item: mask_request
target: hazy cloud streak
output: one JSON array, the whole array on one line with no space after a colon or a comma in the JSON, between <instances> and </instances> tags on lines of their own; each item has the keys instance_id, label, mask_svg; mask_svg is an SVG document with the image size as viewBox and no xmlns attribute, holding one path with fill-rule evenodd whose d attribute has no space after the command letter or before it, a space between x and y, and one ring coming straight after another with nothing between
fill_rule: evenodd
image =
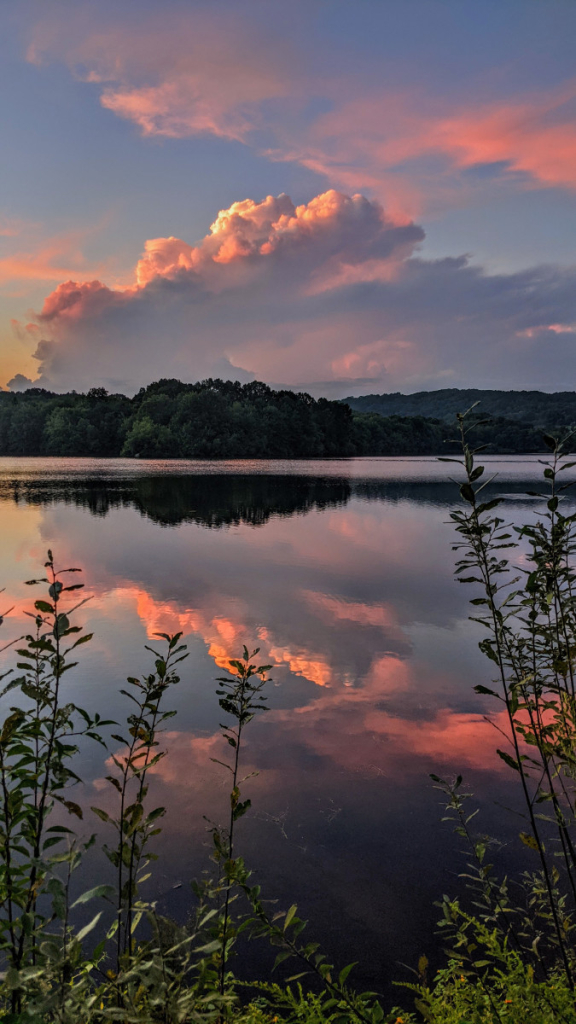
<instances>
[{"instance_id":1,"label":"hazy cloud streak","mask_svg":"<svg viewBox=\"0 0 576 1024\"><path fill-rule=\"evenodd\" d=\"M411 217L464 204L473 196L511 188L576 188L576 79L531 92L509 86L503 94L487 95L485 85L475 99L419 85L374 84L375 67L352 77L344 70L329 72L313 63L302 41L289 33L271 32L261 19L240 19L230 10L225 20L198 9L192 20L170 11L161 19L150 16L129 26L121 22L108 29L97 28L82 12L65 23L52 16L38 23L28 50L29 61L64 60L76 76L99 87L102 106L132 123L147 137L184 138L206 135L242 142L274 160L294 161L325 177L329 185L348 190L372 191L397 216ZM489 168L488 175L469 176L470 169Z\"/></svg>"}]
</instances>

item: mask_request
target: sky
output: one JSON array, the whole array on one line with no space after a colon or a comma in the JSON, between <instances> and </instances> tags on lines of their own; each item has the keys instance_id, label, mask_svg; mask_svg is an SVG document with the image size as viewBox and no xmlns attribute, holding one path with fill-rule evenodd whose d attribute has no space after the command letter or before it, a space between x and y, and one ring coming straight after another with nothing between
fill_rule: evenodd
<instances>
[{"instance_id":1,"label":"sky","mask_svg":"<svg viewBox=\"0 0 576 1024\"><path fill-rule=\"evenodd\" d=\"M159 377L256 379L329 397L452 387L573 390L576 383L576 4L568 0L196 0L23 0L0 8L0 385L20 390L32 384L60 391L100 386L130 394Z\"/></svg>"}]
</instances>

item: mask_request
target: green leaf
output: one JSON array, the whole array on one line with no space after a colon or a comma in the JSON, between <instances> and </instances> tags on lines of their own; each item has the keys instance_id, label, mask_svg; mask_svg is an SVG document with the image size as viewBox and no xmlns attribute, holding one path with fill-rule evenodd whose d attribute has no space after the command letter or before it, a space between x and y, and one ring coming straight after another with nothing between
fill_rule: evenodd
<instances>
[{"instance_id":1,"label":"green leaf","mask_svg":"<svg viewBox=\"0 0 576 1024\"><path fill-rule=\"evenodd\" d=\"M58 636L62 636L68 629L70 625L68 617L62 613L57 616L53 632L55 637Z\"/></svg>"},{"instance_id":2,"label":"green leaf","mask_svg":"<svg viewBox=\"0 0 576 1024\"><path fill-rule=\"evenodd\" d=\"M93 633L89 633L84 635L77 640L75 642L70 649L71 650L75 649L79 645L89 642L93 637Z\"/></svg>"},{"instance_id":3,"label":"green leaf","mask_svg":"<svg viewBox=\"0 0 576 1024\"><path fill-rule=\"evenodd\" d=\"M21 983L19 972L12 966L7 969L4 979L4 983L9 990L14 990L19 988Z\"/></svg>"},{"instance_id":4,"label":"green leaf","mask_svg":"<svg viewBox=\"0 0 576 1024\"><path fill-rule=\"evenodd\" d=\"M489 695L500 699L497 693L491 689L481 684L479 684L473 687L474 691L478 694Z\"/></svg>"},{"instance_id":5,"label":"green leaf","mask_svg":"<svg viewBox=\"0 0 576 1024\"><path fill-rule=\"evenodd\" d=\"M0 745L4 746L8 743L22 722L25 716L23 710L17 709L4 722L0 736Z\"/></svg>"},{"instance_id":6,"label":"green leaf","mask_svg":"<svg viewBox=\"0 0 576 1024\"><path fill-rule=\"evenodd\" d=\"M357 962L353 962L348 965L341 970L339 974L339 983L342 987L344 985L350 973L357 964Z\"/></svg>"},{"instance_id":7,"label":"green leaf","mask_svg":"<svg viewBox=\"0 0 576 1024\"><path fill-rule=\"evenodd\" d=\"M81 942L96 926L102 915L102 911L95 915L95 916L89 924L88 924L77 933L75 937L76 941Z\"/></svg>"},{"instance_id":8,"label":"green leaf","mask_svg":"<svg viewBox=\"0 0 576 1024\"><path fill-rule=\"evenodd\" d=\"M252 800L248 799L242 802L238 802L234 808L232 814L234 822L245 814L251 806L251 801Z\"/></svg>"},{"instance_id":9,"label":"green leaf","mask_svg":"<svg viewBox=\"0 0 576 1024\"><path fill-rule=\"evenodd\" d=\"M278 966L283 962L288 959L293 955L290 951L281 951L276 957L271 971L275 971Z\"/></svg>"},{"instance_id":10,"label":"green leaf","mask_svg":"<svg viewBox=\"0 0 576 1024\"><path fill-rule=\"evenodd\" d=\"M113 896L115 892L114 887L103 884L86 891L82 894L72 903L71 908L75 907L78 905L86 903L92 899L97 898L105 898Z\"/></svg>"},{"instance_id":11,"label":"green leaf","mask_svg":"<svg viewBox=\"0 0 576 1024\"><path fill-rule=\"evenodd\" d=\"M62 836L54 836L45 840L42 846L42 850L46 850L56 845L61 842L65 838Z\"/></svg>"},{"instance_id":12,"label":"green leaf","mask_svg":"<svg viewBox=\"0 0 576 1024\"><path fill-rule=\"evenodd\" d=\"M497 754L508 766L517 771L520 771L520 767L517 761L504 751L497 749Z\"/></svg>"},{"instance_id":13,"label":"green leaf","mask_svg":"<svg viewBox=\"0 0 576 1024\"><path fill-rule=\"evenodd\" d=\"M499 665L499 662L497 654L491 646L489 641L482 641L478 644L480 649L489 659Z\"/></svg>"},{"instance_id":14,"label":"green leaf","mask_svg":"<svg viewBox=\"0 0 576 1024\"><path fill-rule=\"evenodd\" d=\"M73 814L80 819L83 819L83 812L81 807L76 803L72 801L67 800L63 800L62 802L64 806L65 806L69 813Z\"/></svg>"},{"instance_id":15,"label":"green leaf","mask_svg":"<svg viewBox=\"0 0 576 1024\"><path fill-rule=\"evenodd\" d=\"M92 806L91 809L103 822L110 822L110 816L106 812L99 808Z\"/></svg>"},{"instance_id":16,"label":"green leaf","mask_svg":"<svg viewBox=\"0 0 576 1024\"><path fill-rule=\"evenodd\" d=\"M197 948L193 951L202 953L206 956L218 951L222 948L222 944L219 938L218 940L214 940L207 944Z\"/></svg>"},{"instance_id":17,"label":"green leaf","mask_svg":"<svg viewBox=\"0 0 576 1024\"><path fill-rule=\"evenodd\" d=\"M34 605L37 610L46 613L53 614L54 610L53 606L47 602L42 600L37 600Z\"/></svg>"},{"instance_id":18,"label":"green leaf","mask_svg":"<svg viewBox=\"0 0 576 1024\"><path fill-rule=\"evenodd\" d=\"M538 851L539 849L539 845L536 839L531 835L525 832L520 832L519 837L523 843L525 845L531 849Z\"/></svg>"},{"instance_id":19,"label":"green leaf","mask_svg":"<svg viewBox=\"0 0 576 1024\"><path fill-rule=\"evenodd\" d=\"M165 815L166 811L165 807L159 807L150 812L146 819L147 823L151 823L156 820L156 819Z\"/></svg>"},{"instance_id":20,"label":"green leaf","mask_svg":"<svg viewBox=\"0 0 576 1024\"><path fill-rule=\"evenodd\" d=\"M297 905L293 904L288 911L285 917L283 927L283 931L285 932L289 926L295 915L297 911Z\"/></svg>"}]
</instances>

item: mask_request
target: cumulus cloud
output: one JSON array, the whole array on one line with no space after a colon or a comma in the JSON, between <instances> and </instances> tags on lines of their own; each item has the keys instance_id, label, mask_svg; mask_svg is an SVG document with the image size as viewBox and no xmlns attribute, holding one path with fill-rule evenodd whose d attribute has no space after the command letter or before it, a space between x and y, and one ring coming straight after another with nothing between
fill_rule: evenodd
<instances>
[{"instance_id":1,"label":"cumulus cloud","mask_svg":"<svg viewBox=\"0 0 576 1024\"><path fill-rule=\"evenodd\" d=\"M431 261L418 258L417 249L425 234L417 224L394 222L376 201L331 190L297 207L287 195L237 202L219 213L208 234L195 246L173 237L148 240L131 286L114 290L99 280L61 283L47 298L34 323L43 334L35 353L40 365L39 383L61 390L99 385L132 390L163 375L195 380L210 375L248 379L251 374L268 381L299 385L322 381L327 386L341 384L343 395L359 379L367 390L468 385L522 387L539 380L544 387L566 386L566 378L576 370L576 270L541 266L514 274L488 275L463 257Z\"/></svg>"},{"instance_id":2,"label":"cumulus cloud","mask_svg":"<svg viewBox=\"0 0 576 1024\"><path fill-rule=\"evenodd\" d=\"M33 386L32 380L21 373L17 373L7 384L7 387L14 392L22 392Z\"/></svg>"}]
</instances>

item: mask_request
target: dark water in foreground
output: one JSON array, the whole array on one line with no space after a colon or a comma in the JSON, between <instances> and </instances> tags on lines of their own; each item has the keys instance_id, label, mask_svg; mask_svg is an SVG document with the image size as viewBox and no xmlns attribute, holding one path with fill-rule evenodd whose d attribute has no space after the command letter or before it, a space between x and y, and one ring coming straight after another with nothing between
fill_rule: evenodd
<instances>
[{"instance_id":1,"label":"dark water in foreground","mask_svg":"<svg viewBox=\"0 0 576 1024\"><path fill-rule=\"evenodd\" d=\"M21 582L37 574L49 546L60 564L80 565L92 600L81 616L95 636L69 685L72 700L121 720L127 706L117 692L126 676L146 669L145 643L157 631L183 631L190 650L173 704L179 712L166 739L170 752L155 775L153 799L168 808L150 892L163 912L183 918L189 905L189 880L207 865L208 843L203 815L224 819L227 804L224 772L209 759L222 756L214 678L244 644L260 646L265 660L274 664L269 692L271 711L249 728L245 770L260 773L245 786L254 808L239 829L240 848L268 895L285 908L295 901L310 930L339 964L361 960L357 984L384 989L434 945L435 899L461 889L459 842L440 822L441 808L427 775L462 772L481 803L485 830L496 829L509 843L499 856L504 869L519 863L515 835L520 827L499 806L513 801L506 770L495 754L495 732L482 718L492 707L471 688L491 679L490 665L477 650L478 627L468 622L468 592L453 581L452 531L447 514L459 495L449 476L459 468L430 459L366 459L320 462L237 462L229 463L0 459L0 584L16 609L2 627L5 641L24 627L22 612L34 596ZM486 459L499 477L493 486L506 495L506 513L519 521L533 516L537 503L524 495L543 469L534 457ZM92 747L83 754L86 789L79 799L86 806L103 800L104 757ZM86 867L92 876L105 870L98 858ZM254 961L268 955L259 947L247 955Z\"/></svg>"}]
</instances>

